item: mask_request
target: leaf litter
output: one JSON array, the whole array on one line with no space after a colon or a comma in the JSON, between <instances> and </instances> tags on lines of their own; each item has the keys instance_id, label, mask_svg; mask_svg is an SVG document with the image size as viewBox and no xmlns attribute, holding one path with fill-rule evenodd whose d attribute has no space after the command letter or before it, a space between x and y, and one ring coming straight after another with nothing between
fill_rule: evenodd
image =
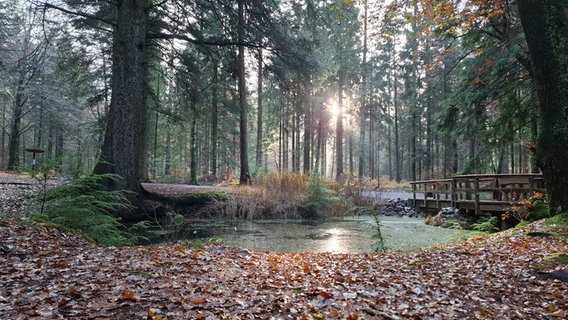
<instances>
[{"instance_id":1,"label":"leaf litter","mask_svg":"<svg viewBox=\"0 0 568 320\"><path fill-rule=\"evenodd\" d=\"M547 256L568 252L568 238L533 237L526 234L530 229L504 232L497 235L414 251L379 254L287 253L249 250L218 245L197 246L187 241L160 246L116 247L99 247L76 234L20 219L5 218L0 221L0 316L4 319L308 319L562 319L568 316L568 283L545 275L566 271L567 264L543 264Z\"/></svg>"}]
</instances>

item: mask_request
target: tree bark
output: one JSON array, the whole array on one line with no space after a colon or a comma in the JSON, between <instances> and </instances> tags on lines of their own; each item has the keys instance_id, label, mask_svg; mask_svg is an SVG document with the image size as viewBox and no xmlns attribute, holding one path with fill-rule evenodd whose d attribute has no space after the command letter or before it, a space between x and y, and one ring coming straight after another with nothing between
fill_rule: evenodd
<instances>
[{"instance_id":1,"label":"tree bark","mask_svg":"<svg viewBox=\"0 0 568 320\"><path fill-rule=\"evenodd\" d=\"M128 196L133 205L139 205L140 195L142 191L140 179L142 175L141 158L144 150L146 119L146 80L147 65L146 60L147 6L148 0L126 0L117 2L117 19L113 41L112 92L106 130L99 163L95 169L95 173L111 173L119 175L123 179L116 181L110 181L108 187L114 190L126 190L134 192Z\"/></svg>"},{"instance_id":2,"label":"tree bark","mask_svg":"<svg viewBox=\"0 0 568 320\"><path fill-rule=\"evenodd\" d=\"M311 104L312 102L305 98L301 100L304 107L304 134L303 141L304 139L303 148L303 172L307 173L311 171L311 163L312 159L311 155L312 145L311 147L312 133L312 111ZM306 97L303 94L302 97Z\"/></svg>"},{"instance_id":3,"label":"tree bark","mask_svg":"<svg viewBox=\"0 0 568 320\"><path fill-rule=\"evenodd\" d=\"M212 98L211 105L212 103L211 122L211 157L210 172L215 178L217 175L217 166L218 154L217 149L218 143L218 119L219 115L218 104L218 86L217 82L218 76L218 65L216 62L213 67L213 75L212 94Z\"/></svg>"},{"instance_id":4,"label":"tree bark","mask_svg":"<svg viewBox=\"0 0 568 320\"><path fill-rule=\"evenodd\" d=\"M395 68L394 75L394 95L393 99L394 111L394 149L395 157L394 161L395 181L400 183L402 179L401 169L402 165L401 160L400 148L400 144L399 139L400 139L399 130L399 114L398 91L398 87L397 72Z\"/></svg>"},{"instance_id":5,"label":"tree bark","mask_svg":"<svg viewBox=\"0 0 568 320\"><path fill-rule=\"evenodd\" d=\"M248 133L247 126L248 122L247 117L248 113L246 99L245 65L244 49L245 49L243 45L238 45L238 81L239 101L240 111L239 132L240 141L239 139L240 155L240 184L242 185L250 183L250 178L248 158ZM238 39L241 43L244 39L245 26L244 9L244 0L238 0Z\"/></svg>"},{"instance_id":6,"label":"tree bark","mask_svg":"<svg viewBox=\"0 0 568 320\"><path fill-rule=\"evenodd\" d=\"M13 115L10 132L8 146L8 166L9 170L16 170L19 165L19 146L21 134L21 123L23 115L23 110L26 100L23 93L24 89L24 78L23 80L24 75L20 75L20 79L19 79L14 100Z\"/></svg>"},{"instance_id":7,"label":"tree bark","mask_svg":"<svg viewBox=\"0 0 568 320\"><path fill-rule=\"evenodd\" d=\"M521 21L525 33L533 68L533 74L539 105L540 120L536 152L537 162L542 172L550 199L551 214L555 214L568 211L568 53L568 0L519 0L518 4Z\"/></svg>"},{"instance_id":8,"label":"tree bark","mask_svg":"<svg viewBox=\"0 0 568 320\"><path fill-rule=\"evenodd\" d=\"M190 142L190 185L198 185L197 174L198 165L197 152L197 112L195 102L190 102L194 105L191 106L192 111L191 130L190 128L191 133Z\"/></svg>"},{"instance_id":9,"label":"tree bark","mask_svg":"<svg viewBox=\"0 0 568 320\"><path fill-rule=\"evenodd\" d=\"M263 149L263 73L263 58L262 49L258 49L258 72L257 95L257 133L256 156L256 164L257 170L262 167Z\"/></svg>"},{"instance_id":10,"label":"tree bark","mask_svg":"<svg viewBox=\"0 0 568 320\"><path fill-rule=\"evenodd\" d=\"M336 180L341 180L343 175L343 136L344 132L343 125L343 83L344 79L341 73L338 80L338 112L336 122L336 176Z\"/></svg>"},{"instance_id":11,"label":"tree bark","mask_svg":"<svg viewBox=\"0 0 568 320\"><path fill-rule=\"evenodd\" d=\"M363 1L364 12L363 17L363 43L361 79L360 113L359 157L358 162L358 172L359 180L361 181L365 174L365 150L366 146L365 139L367 108L367 41L368 19L368 11L367 0ZM369 145L371 145L371 141L369 141Z\"/></svg>"}]
</instances>

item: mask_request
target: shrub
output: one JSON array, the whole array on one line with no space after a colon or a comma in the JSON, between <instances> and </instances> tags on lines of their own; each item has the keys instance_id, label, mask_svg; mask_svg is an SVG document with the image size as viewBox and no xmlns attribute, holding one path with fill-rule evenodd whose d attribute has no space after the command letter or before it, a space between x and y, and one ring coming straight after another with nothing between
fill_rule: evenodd
<instances>
[{"instance_id":1,"label":"shrub","mask_svg":"<svg viewBox=\"0 0 568 320\"><path fill-rule=\"evenodd\" d=\"M476 223L472 224L472 226L473 230L478 231L489 233L492 233L500 231L499 224L499 220L497 217L493 216L488 216L490 217L483 217L479 219Z\"/></svg>"},{"instance_id":2,"label":"shrub","mask_svg":"<svg viewBox=\"0 0 568 320\"><path fill-rule=\"evenodd\" d=\"M313 173L308 181L307 185L308 187L308 191L305 197L306 203L304 206L311 214L319 215L325 210L330 210L334 203L338 202L340 199L339 197L335 196L335 192L331 189L327 187L323 178Z\"/></svg>"},{"instance_id":3,"label":"shrub","mask_svg":"<svg viewBox=\"0 0 568 320\"><path fill-rule=\"evenodd\" d=\"M536 192L527 199L524 199L511 204L511 206L505 210L501 217L504 221L506 220L513 221L516 223L526 220L531 222L546 218L550 216L548 204L545 195L541 193Z\"/></svg>"},{"instance_id":4,"label":"shrub","mask_svg":"<svg viewBox=\"0 0 568 320\"><path fill-rule=\"evenodd\" d=\"M532 206L526 216L526 220L530 222L532 222L549 217L550 217L550 210L548 205L541 199L536 199L532 201Z\"/></svg>"}]
</instances>

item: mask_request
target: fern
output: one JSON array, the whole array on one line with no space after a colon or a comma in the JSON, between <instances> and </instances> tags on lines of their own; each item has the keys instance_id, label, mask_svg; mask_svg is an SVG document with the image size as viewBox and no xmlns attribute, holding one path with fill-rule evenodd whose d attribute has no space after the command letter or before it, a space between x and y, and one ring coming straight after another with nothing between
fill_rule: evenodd
<instances>
[{"instance_id":1,"label":"fern","mask_svg":"<svg viewBox=\"0 0 568 320\"><path fill-rule=\"evenodd\" d=\"M66 228L80 230L84 233L87 238L92 239L101 245L107 246L120 245L135 245L141 238L130 233L120 222L120 218L115 217L110 214L120 209L134 209L127 201L125 191L110 191L104 189L102 182L106 180L119 180L118 175L106 174L97 175L93 174L76 179L67 184L44 192L37 197L42 203L42 213L47 215L52 222L59 224Z\"/></svg>"},{"instance_id":2,"label":"fern","mask_svg":"<svg viewBox=\"0 0 568 320\"><path fill-rule=\"evenodd\" d=\"M499 222L498 218L494 216L490 216L492 217L484 217L479 219L477 223L472 224L472 226L473 230L478 231L489 233L493 233L501 231L500 230L498 226Z\"/></svg>"}]
</instances>

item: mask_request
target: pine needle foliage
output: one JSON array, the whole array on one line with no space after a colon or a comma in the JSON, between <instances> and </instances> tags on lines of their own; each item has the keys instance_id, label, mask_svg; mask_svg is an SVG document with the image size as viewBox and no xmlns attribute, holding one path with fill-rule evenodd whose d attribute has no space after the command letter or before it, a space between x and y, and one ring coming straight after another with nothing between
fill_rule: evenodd
<instances>
[{"instance_id":1,"label":"pine needle foliage","mask_svg":"<svg viewBox=\"0 0 568 320\"><path fill-rule=\"evenodd\" d=\"M387 249L384 238L381 231L380 216L375 210L372 214L372 215L375 221L376 227L376 233L373 234L372 237L375 241L373 245L373 250L376 252L380 253L384 253L388 250Z\"/></svg>"},{"instance_id":2,"label":"pine needle foliage","mask_svg":"<svg viewBox=\"0 0 568 320\"><path fill-rule=\"evenodd\" d=\"M487 217L483 217L479 219L476 223L472 224L472 226L473 230L478 231L489 233L493 233L498 232L500 231L499 224L499 220L497 217L493 216L489 216Z\"/></svg>"},{"instance_id":3,"label":"pine needle foliage","mask_svg":"<svg viewBox=\"0 0 568 320\"><path fill-rule=\"evenodd\" d=\"M37 197L42 203L42 214L46 214L51 222L58 224L66 228L82 231L85 236L103 246L134 245L141 239L137 236L133 235L121 224L120 218L112 216L112 212L121 209L134 209L127 201L125 191L110 191L103 188L102 181L119 180L120 176L109 174L92 174L73 180L69 183L44 192Z\"/></svg>"},{"instance_id":4,"label":"pine needle foliage","mask_svg":"<svg viewBox=\"0 0 568 320\"><path fill-rule=\"evenodd\" d=\"M331 209L334 204L340 201L340 197L336 196L334 191L325 184L325 180L320 176L314 174L310 176L310 177L307 183L308 189L306 196L306 202L305 207L309 210L315 213L319 214L326 210Z\"/></svg>"}]
</instances>

